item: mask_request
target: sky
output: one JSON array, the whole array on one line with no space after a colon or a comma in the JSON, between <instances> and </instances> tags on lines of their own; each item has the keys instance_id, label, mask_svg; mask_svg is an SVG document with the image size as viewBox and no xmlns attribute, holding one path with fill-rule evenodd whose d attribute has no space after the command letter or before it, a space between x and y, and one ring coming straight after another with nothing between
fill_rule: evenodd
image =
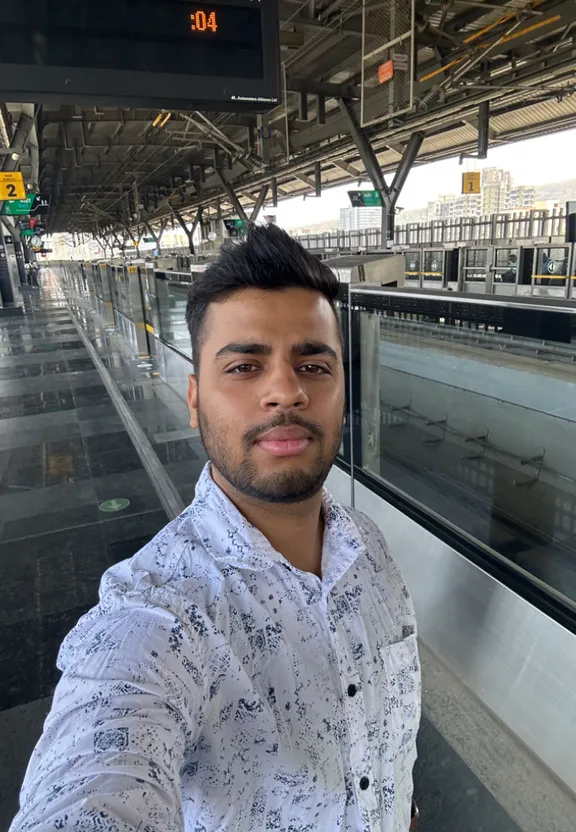
<instances>
[{"instance_id":1,"label":"sky","mask_svg":"<svg viewBox=\"0 0 576 832\"><path fill-rule=\"evenodd\" d=\"M422 208L441 194L457 194L461 192L461 175L463 171L478 170L484 167L497 167L511 171L515 185L538 185L576 178L576 129L510 144L490 150L486 160L465 159L461 166L457 158L435 162L413 168L409 175L397 205L407 210ZM349 183L343 186L327 189L319 199L312 196L305 198L297 197L279 202L278 207L265 206L264 213L276 214L278 224L286 228L301 227L339 217L340 208L349 207L348 190L357 188L356 184ZM364 183L359 188L371 189L371 184ZM387 174L386 178L389 185L393 174Z\"/></svg>"}]
</instances>

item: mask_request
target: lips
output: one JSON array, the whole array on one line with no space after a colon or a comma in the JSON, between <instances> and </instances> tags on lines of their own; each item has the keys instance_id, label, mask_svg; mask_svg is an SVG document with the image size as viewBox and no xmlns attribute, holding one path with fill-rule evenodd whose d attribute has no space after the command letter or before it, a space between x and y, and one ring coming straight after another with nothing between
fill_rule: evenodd
<instances>
[{"instance_id":1,"label":"lips","mask_svg":"<svg viewBox=\"0 0 576 832\"><path fill-rule=\"evenodd\" d=\"M294 456L303 452L308 446L312 440L310 433L304 428L297 426L287 426L274 428L259 437L256 443L261 449L275 456Z\"/></svg>"}]
</instances>

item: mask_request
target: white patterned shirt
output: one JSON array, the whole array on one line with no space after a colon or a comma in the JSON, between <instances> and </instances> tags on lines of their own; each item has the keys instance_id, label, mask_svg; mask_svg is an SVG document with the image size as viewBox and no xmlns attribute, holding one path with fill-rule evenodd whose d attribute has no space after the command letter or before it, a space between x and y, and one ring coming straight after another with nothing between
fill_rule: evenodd
<instances>
[{"instance_id":1,"label":"white patterned shirt","mask_svg":"<svg viewBox=\"0 0 576 832\"><path fill-rule=\"evenodd\" d=\"M405 585L376 526L362 514L341 507L325 492L322 579L294 567L244 518L218 487L205 467L192 505L131 559L111 567L102 578L99 604L82 618L62 644L57 665L63 671L42 736L30 760L21 793L21 808L10 830L98 830L102 832L318 832L405 832L409 829L415 744L420 712L420 674L413 607Z\"/></svg>"}]
</instances>

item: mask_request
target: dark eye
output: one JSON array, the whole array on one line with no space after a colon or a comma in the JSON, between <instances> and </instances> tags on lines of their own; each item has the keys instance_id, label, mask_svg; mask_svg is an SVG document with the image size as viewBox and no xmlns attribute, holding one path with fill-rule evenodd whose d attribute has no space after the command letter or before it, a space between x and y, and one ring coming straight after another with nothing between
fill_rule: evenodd
<instances>
[{"instance_id":1,"label":"dark eye","mask_svg":"<svg viewBox=\"0 0 576 832\"><path fill-rule=\"evenodd\" d=\"M233 367L226 371L226 373L231 374L248 374L256 369L255 365L251 364L245 364L241 364Z\"/></svg>"},{"instance_id":2,"label":"dark eye","mask_svg":"<svg viewBox=\"0 0 576 832\"><path fill-rule=\"evenodd\" d=\"M304 364L299 369L304 371L308 374L318 374L316 375L328 374L326 368L320 365L312 364Z\"/></svg>"}]
</instances>

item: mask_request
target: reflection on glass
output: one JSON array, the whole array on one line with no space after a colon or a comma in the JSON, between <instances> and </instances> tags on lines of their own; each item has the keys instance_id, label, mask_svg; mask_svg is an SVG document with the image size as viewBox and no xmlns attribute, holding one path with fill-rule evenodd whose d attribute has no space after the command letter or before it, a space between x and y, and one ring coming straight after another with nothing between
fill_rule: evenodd
<instances>
[{"instance_id":1,"label":"reflection on glass","mask_svg":"<svg viewBox=\"0 0 576 832\"><path fill-rule=\"evenodd\" d=\"M360 360L361 467L477 539L572 600L576 600L576 346L570 342L576 322L570 314L544 313L540 316L522 309L499 310L453 304L448 315L446 302L426 300L419 314L413 302L410 312L371 308L368 294L359 315ZM542 331L553 331L561 341L541 340Z\"/></svg>"},{"instance_id":2,"label":"reflection on glass","mask_svg":"<svg viewBox=\"0 0 576 832\"><path fill-rule=\"evenodd\" d=\"M185 317L186 307L190 280L183 282L163 279L157 273L157 286L161 335L163 340L191 359L191 345Z\"/></svg>"}]
</instances>

